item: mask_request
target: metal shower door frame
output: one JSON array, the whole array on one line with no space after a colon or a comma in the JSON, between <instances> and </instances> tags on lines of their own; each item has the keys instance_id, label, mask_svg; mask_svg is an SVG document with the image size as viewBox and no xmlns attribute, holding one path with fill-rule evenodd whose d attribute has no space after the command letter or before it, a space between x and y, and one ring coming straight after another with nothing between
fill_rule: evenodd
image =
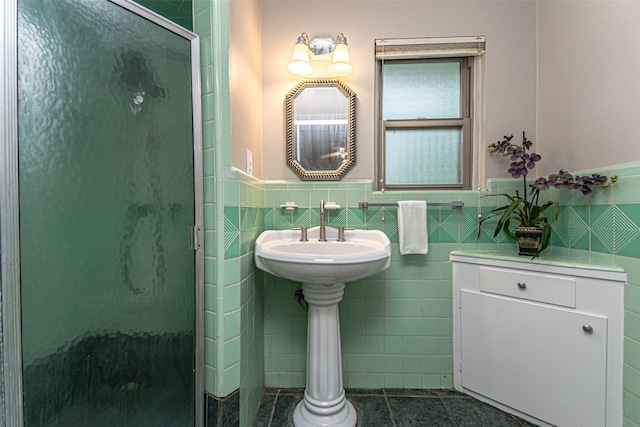
<instances>
[{"instance_id":1,"label":"metal shower door frame","mask_svg":"<svg viewBox=\"0 0 640 427\"><path fill-rule=\"evenodd\" d=\"M0 68L0 136L4 141L0 146L0 255L2 319L0 339L2 358L0 391L4 388L4 401L0 400L0 415L5 414L5 426L23 426L23 414L22 359L21 328L20 275L18 139L18 88L17 53L18 49L17 0L4 0L0 9L0 48L5 65ZM192 114L194 177L195 230L203 230L203 189L201 93L199 36L130 0L104 0L115 4L182 37L190 42L191 54ZM204 423L204 249L201 244L195 246L195 303L194 336L195 354L194 427L203 427Z\"/></svg>"}]
</instances>

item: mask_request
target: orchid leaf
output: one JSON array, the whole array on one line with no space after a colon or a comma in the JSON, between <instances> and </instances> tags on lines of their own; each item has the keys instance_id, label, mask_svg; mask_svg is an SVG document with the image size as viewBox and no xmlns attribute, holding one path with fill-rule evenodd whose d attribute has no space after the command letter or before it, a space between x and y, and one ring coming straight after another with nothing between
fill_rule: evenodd
<instances>
[{"instance_id":1,"label":"orchid leaf","mask_svg":"<svg viewBox=\"0 0 640 427\"><path fill-rule=\"evenodd\" d=\"M509 223L505 223L503 227L503 232L509 237L514 240L518 240L517 239L515 235L509 228Z\"/></svg>"}]
</instances>

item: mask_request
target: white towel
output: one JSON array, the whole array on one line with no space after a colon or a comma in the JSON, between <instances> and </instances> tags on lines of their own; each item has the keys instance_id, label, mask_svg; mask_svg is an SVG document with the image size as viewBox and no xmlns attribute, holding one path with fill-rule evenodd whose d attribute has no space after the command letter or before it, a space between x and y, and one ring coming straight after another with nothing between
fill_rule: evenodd
<instances>
[{"instance_id":1,"label":"white towel","mask_svg":"<svg viewBox=\"0 0 640 427\"><path fill-rule=\"evenodd\" d=\"M410 254L427 254L428 250L427 215L427 205L425 201L400 201L398 204L398 224L399 246L401 255Z\"/></svg>"}]
</instances>

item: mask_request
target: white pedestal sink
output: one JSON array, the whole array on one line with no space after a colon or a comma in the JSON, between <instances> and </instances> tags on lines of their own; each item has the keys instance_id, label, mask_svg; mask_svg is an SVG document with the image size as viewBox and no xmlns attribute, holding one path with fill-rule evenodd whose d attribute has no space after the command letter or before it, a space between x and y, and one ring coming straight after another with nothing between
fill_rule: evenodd
<instances>
[{"instance_id":1,"label":"white pedestal sink","mask_svg":"<svg viewBox=\"0 0 640 427\"><path fill-rule=\"evenodd\" d=\"M308 230L308 242L300 242L301 232L293 230L265 231L258 237L255 247L255 259L257 267L276 276L302 282L304 297L308 304L307 375L304 398L295 409L293 420L296 427L334 426L351 427L356 425L357 415L353 405L346 399L342 378L341 352L338 307L344 293L345 283L370 276L388 268L391 260L391 243L383 232L372 230L345 230L345 241L337 241L338 229L326 227L327 242L318 242L319 226Z\"/></svg>"}]
</instances>

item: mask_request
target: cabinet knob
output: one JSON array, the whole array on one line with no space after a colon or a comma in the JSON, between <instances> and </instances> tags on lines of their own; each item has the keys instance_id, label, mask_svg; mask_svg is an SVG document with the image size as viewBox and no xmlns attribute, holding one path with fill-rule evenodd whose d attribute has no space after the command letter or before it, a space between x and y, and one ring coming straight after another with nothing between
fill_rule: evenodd
<instances>
[{"instance_id":1,"label":"cabinet knob","mask_svg":"<svg viewBox=\"0 0 640 427\"><path fill-rule=\"evenodd\" d=\"M587 324L586 324L582 326L583 331L587 333L592 333L593 331L593 327L591 325Z\"/></svg>"},{"instance_id":2,"label":"cabinet knob","mask_svg":"<svg viewBox=\"0 0 640 427\"><path fill-rule=\"evenodd\" d=\"M525 289L526 287L526 283L522 282L518 282L517 285L519 289Z\"/></svg>"}]
</instances>

